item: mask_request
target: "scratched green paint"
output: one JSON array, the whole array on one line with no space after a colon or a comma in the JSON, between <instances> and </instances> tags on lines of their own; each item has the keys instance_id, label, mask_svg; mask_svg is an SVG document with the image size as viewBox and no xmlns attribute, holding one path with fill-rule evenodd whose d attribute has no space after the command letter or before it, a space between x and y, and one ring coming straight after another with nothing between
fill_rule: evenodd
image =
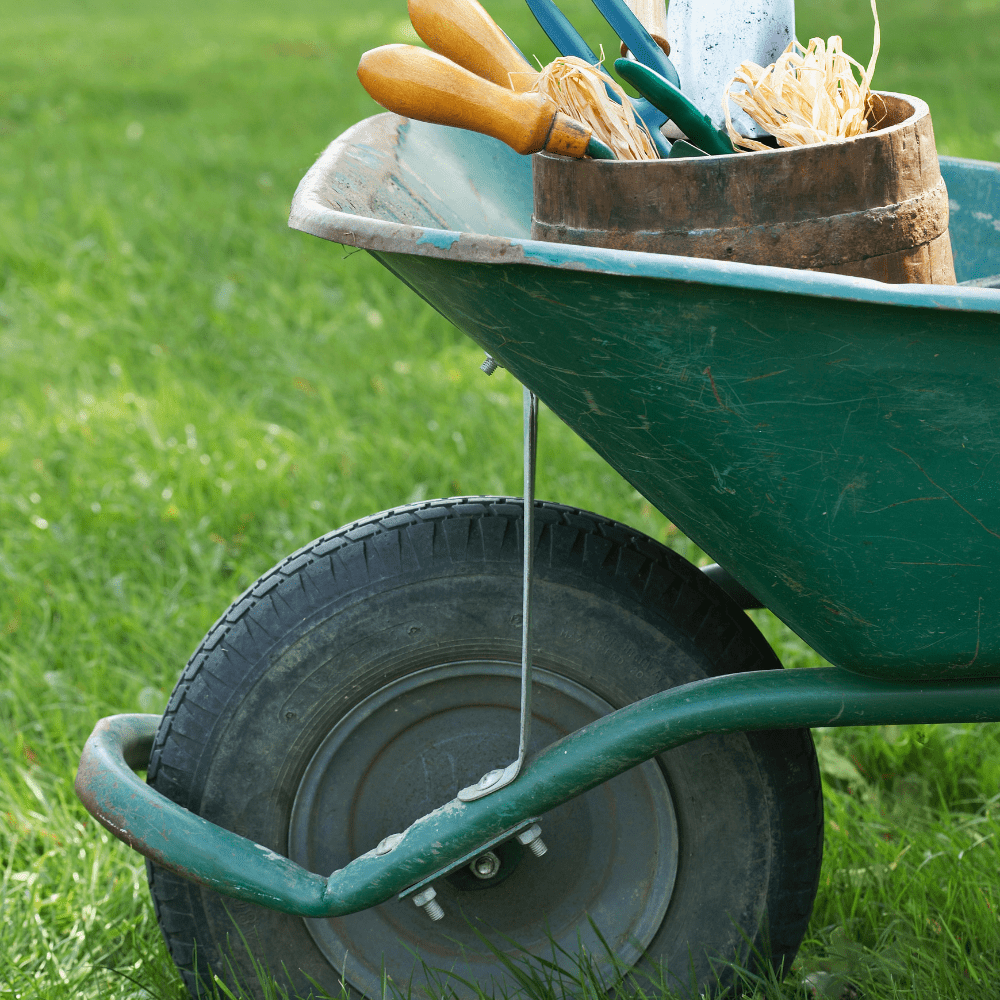
<instances>
[{"instance_id":1,"label":"scratched green paint","mask_svg":"<svg viewBox=\"0 0 1000 1000\"><path fill-rule=\"evenodd\" d=\"M994 676L1000 669L1000 291L934 286L892 286L822 274L519 240L526 264L464 260L461 241L446 254L375 252L375 256L522 381L651 502L827 660L863 674L906 679ZM961 274L979 276L1000 259L1000 231L983 221L1000 217L1000 169L991 164L946 159L943 172L964 201L955 205L954 252ZM484 233L483 221L462 215L472 201L446 144L456 142L466 160L482 137L424 126L407 134L395 153L402 164L432 143L439 161L438 191L454 192L454 209L440 208L449 228Z\"/></svg>"},{"instance_id":2,"label":"scratched green paint","mask_svg":"<svg viewBox=\"0 0 1000 1000\"><path fill-rule=\"evenodd\" d=\"M830 662L861 672L909 679L996 674L1000 665L1000 548L1000 326L995 315L908 308L660 280L391 255L391 267L524 383L660 510Z\"/></svg>"}]
</instances>

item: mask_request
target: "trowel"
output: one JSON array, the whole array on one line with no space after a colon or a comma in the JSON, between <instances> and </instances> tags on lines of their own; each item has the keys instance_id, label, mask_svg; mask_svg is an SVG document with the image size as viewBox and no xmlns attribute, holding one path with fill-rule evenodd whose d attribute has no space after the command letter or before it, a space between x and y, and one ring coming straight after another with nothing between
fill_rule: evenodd
<instances>
[{"instance_id":1,"label":"trowel","mask_svg":"<svg viewBox=\"0 0 1000 1000\"><path fill-rule=\"evenodd\" d=\"M678 75L683 92L698 108L709 115L716 127L723 127L725 119L722 102L724 89L734 76L740 63L747 60L764 67L774 63L795 36L794 0L671 0L666 13L664 0L624 0L656 41L669 41L669 57ZM741 135L759 137L768 133L734 104L729 103L734 127Z\"/></svg>"}]
</instances>

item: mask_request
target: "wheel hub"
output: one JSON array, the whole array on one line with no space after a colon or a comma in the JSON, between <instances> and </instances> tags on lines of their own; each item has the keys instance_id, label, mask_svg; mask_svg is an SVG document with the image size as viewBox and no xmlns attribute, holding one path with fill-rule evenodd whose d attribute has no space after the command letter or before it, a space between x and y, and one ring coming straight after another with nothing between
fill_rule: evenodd
<instances>
[{"instance_id":1,"label":"wheel hub","mask_svg":"<svg viewBox=\"0 0 1000 1000\"><path fill-rule=\"evenodd\" d=\"M552 958L554 944L576 956L582 944L610 983L614 971L592 923L622 963L635 964L664 919L677 867L676 820L667 784L657 762L651 761L546 814L541 820L548 852L541 858L512 838L432 884L445 918L434 922L409 899L395 900L345 918L306 920L310 935L333 967L344 972L347 983L368 997L380 997L382 968L399 985L423 980L417 955L461 997L474 995L454 975L477 982L486 990L517 985L485 943L516 960L520 951ZM454 797L458 790L517 755L520 671L516 663L477 660L428 668L387 684L348 712L327 735L306 768L291 811L289 857L313 872L328 874ZM582 685L546 669L535 670L532 753L614 709Z\"/></svg>"}]
</instances>

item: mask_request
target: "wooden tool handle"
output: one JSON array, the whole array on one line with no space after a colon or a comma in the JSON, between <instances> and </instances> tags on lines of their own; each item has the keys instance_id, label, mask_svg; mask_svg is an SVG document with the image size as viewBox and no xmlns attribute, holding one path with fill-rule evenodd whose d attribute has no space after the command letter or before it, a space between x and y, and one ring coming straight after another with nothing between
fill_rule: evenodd
<instances>
[{"instance_id":1,"label":"wooden tool handle","mask_svg":"<svg viewBox=\"0 0 1000 1000\"><path fill-rule=\"evenodd\" d=\"M664 52L669 57L671 47L668 39L667 26L666 5L664 0L625 0L627 5ZM622 43L622 56L624 57L628 48Z\"/></svg>"},{"instance_id":2,"label":"wooden tool handle","mask_svg":"<svg viewBox=\"0 0 1000 1000\"><path fill-rule=\"evenodd\" d=\"M436 53L415 46L391 44L366 52L359 63L358 78L369 94L382 106L401 115L423 121L467 129L495 137L524 155L542 150L580 158L586 154L591 133L586 127L558 111L554 101L539 93L515 93L485 80Z\"/></svg>"},{"instance_id":3,"label":"wooden tool handle","mask_svg":"<svg viewBox=\"0 0 1000 1000\"><path fill-rule=\"evenodd\" d=\"M433 50L479 76L499 86L519 92L529 91L537 74L477 0L407 0L410 20L419 37Z\"/></svg>"}]
</instances>

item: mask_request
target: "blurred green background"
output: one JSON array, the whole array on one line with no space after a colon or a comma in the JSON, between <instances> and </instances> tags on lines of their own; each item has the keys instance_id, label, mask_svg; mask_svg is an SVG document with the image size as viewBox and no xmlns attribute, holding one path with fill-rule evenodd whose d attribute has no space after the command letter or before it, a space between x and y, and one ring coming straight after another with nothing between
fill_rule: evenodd
<instances>
[{"instance_id":1,"label":"blurred green background","mask_svg":"<svg viewBox=\"0 0 1000 1000\"><path fill-rule=\"evenodd\" d=\"M0 1L0 866L0 997L132 995L129 976L178 995L148 904L140 859L94 827L71 792L81 745L98 717L117 711L160 711L191 649L233 598L278 559L311 539L352 519L408 501L458 494L520 492L520 390L506 373L482 377L479 350L365 255L286 229L287 210L296 183L327 143L354 122L378 110L353 75L361 52L388 41L414 41L403 0L292 0L270 5L229 0ZM958 861L981 827L965 824L996 787L1000 756L991 726L817 733L835 830L807 957L821 963L847 940L874 952L904 908L871 872L884 872L899 850L891 831L924 822L929 844L950 836ZM930 103L940 153L1000 160L1000 3L996 0L883 0L876 87L919 95ZM543 414L538 495L615 516L699 560L700 553L551 415ZM959 879L969 899L906 867L917 909L907 926L929 958L931 982L970 984L968 948L926 928L946 914L975 927L996 878L974 875L968 857ZM799 3L798 36L842 34L848 52L867 64L872 44L872 10L861 0ZM555 54L520 0L487 0L485 5L526 54L547 63ZM589 2L566 0L562 7L594 47L614 55L614 37ZM819 659L764 612L755 616L789 667L815 665Z\"/></svg>"}]
</instances>

